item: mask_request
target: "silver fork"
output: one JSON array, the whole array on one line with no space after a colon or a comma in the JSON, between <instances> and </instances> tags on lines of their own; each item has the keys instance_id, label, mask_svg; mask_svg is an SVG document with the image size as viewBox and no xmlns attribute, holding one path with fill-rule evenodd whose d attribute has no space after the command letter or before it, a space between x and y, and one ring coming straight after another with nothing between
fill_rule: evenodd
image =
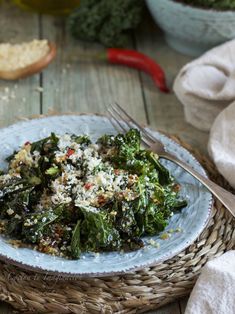
<instances>
[{"instance_id":1,"label":"silver fork","mask_svg":"<svg viewBox=\"0 0 235 314\"><path fill-rule=\"evenodd\" d=\"M193 169L187 164L171 154L166 151L164 145L145 129L128 114L121 106L117 104L113 104L107 109L111 117L110 121L113 125L117 131L125 132L134 127L139 130L142 136L142 144L147 148L155 153L160 157L171 161L175 163L181 167L189 173L204 185L213 195L217 197L224 206L229 210L231 214L235 217L235 195L227 191L212 181L206 178Z\"/></svg>"}]
</instances>

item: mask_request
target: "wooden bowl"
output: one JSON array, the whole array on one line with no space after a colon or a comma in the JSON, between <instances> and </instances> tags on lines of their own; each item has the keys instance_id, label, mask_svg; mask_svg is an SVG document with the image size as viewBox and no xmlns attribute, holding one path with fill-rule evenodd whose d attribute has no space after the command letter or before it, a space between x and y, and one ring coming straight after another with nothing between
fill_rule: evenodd
<instances>
[{"instance_id":1,"label":"wooden bowl","mask_svg":"<svg viewBox=\"0 0 235 314\"><path fill-rule=\"evenodd\" d=\"M36 62L33 63L25 67L10 71L1 71L0 69L0 79L9 80L15 80L27 77L40 72L45 68L52 62L56 55L56 45L53 43L49 42L48 44L49 48L50 48L48 53L42 58Z\"/></svg>"}]
</instances>

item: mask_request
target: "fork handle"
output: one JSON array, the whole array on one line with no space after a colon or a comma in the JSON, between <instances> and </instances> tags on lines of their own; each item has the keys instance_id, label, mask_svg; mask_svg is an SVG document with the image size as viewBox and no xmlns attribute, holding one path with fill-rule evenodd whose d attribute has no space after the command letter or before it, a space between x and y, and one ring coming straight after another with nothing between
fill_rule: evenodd
<instances>
[{"instance_id":1,"label":"fork handle","mask_svg":"<svg viewBox=\"0 0 235 314\"><path fill-rule=\"evenodd\" d=\"M177 158L169 154L165 154L160 156L173 162L180 166L194 177L204 185L213 195L217 197L220 202L229 210L231 214L235 217L235 195L234 195L218 185L209 179L206 178L193 169L188 165Z\"/></svg>"}]
</instances>

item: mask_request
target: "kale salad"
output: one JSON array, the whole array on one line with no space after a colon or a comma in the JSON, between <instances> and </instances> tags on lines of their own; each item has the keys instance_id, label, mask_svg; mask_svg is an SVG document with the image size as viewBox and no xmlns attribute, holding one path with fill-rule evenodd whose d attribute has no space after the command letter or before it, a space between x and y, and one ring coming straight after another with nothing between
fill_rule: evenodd
<instances>
[{"instance_id":1,"label":"kale salad","mask_svg":"<svg viewBox=\"0 0 235 314\"><path fill-rule=\"evenodd\" d=\"M48 137L32 143L27 142L16 152L7 158L9 165L7 172L0 175L0 228L1 232L23 245L29 246L42 252L74 259L79 258L82 252L126 251L137 250L145 245L141 237L155 235L164 230L174 212L185 206L186 202L179 198L179 186L166 168L159 162L158 156L140 147L141 137L137 129L131 129L126 134L110 135L104 135L98 139L96 143L92 143L89 137L66 134L61 136L53 133Z\"/></svg>"}]
</instances>

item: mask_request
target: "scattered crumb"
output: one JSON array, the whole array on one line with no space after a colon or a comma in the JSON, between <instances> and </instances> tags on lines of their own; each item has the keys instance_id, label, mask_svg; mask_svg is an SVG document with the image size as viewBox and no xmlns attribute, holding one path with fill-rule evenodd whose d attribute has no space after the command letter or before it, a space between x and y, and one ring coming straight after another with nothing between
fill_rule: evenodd
<instances>
[{"instance_id":1,"label":"scattered crumb","mask_svg":"<svg viewBox=\"0 0 235 314\"><path fill-rule=\"evenodd\" d=\"M151 238L152 239L148 240L148 244L149 244L154 247L157 248L161 247L160 246L160 244L158 242Z\"/></svg>"},{"instance_id":2,"label":"scattered crumb","mask_svg":"<svg viewBox=\"0 0 235 314\"><path fill-rule=\"evenodd\" d=\"M38 87L35 88L35 92L36 91L40 93L42 93L44 91L43 87L38 86Z\"/></svg>"},{"instance_id":3,"label":"scattered crumb","mask_svg":"<svg viewBox=\"0 0 235 314\"><path fill-rule=\"evenodd\" d=\"M7 214L10 215L14 214L14 209L13 211L10 207L7 211Z\"/></svg>"},{"instance_id":4,"label":"scattered crumb","mask_svg":"<svg viewBox=\"0 0 235 314\"><path fill-rule=\"evenodd\" d=\"M6 103L9 103L11 100L16 98L16 96L15 92L18 87L19 86L14 86L14 88L6 87L4 87L0 88L0 101L2 101Z\"/></svg>"},{"instance_id":5,"label":"scattered crumb","mask_svg":"<svg viewBox=\"0 0 235 314\"><path fill-rule=\"evenodd\" d=\"M175 229L175 232L183 232L183 229L179 227Z\"/></svg>"},{"instance_id":6,"label":"scattered crumb","mask_svg":"<svg viewBox=\"0 0 235 314\"><path fill-rule=\"evenodd\" d=\"M170 238L171 234L169 233L163 233L160 235L160 239L165 240L169 238Z\"/></svg>"},{"instance_id":7,"label":"scattered crumb","mask_svg":"<svg viewBox=\"0 0 235 314\"><path fill-rule=\"evenodd\" d=\"M0 233L4 233L5 232L6 222L1 220L0 221Z\"/></svg>"},{"instance_id":8,"label":"scattered crumb","mask_svg":"<svg viewBox=\"0 0 235 314\"><path fill-rule=\"evenodd\" d=\"M26 246L22 243L22 241L21 240L10 239L8 242L10 244L14 247L17 248Z\"/></svg>"}]
</instances>

